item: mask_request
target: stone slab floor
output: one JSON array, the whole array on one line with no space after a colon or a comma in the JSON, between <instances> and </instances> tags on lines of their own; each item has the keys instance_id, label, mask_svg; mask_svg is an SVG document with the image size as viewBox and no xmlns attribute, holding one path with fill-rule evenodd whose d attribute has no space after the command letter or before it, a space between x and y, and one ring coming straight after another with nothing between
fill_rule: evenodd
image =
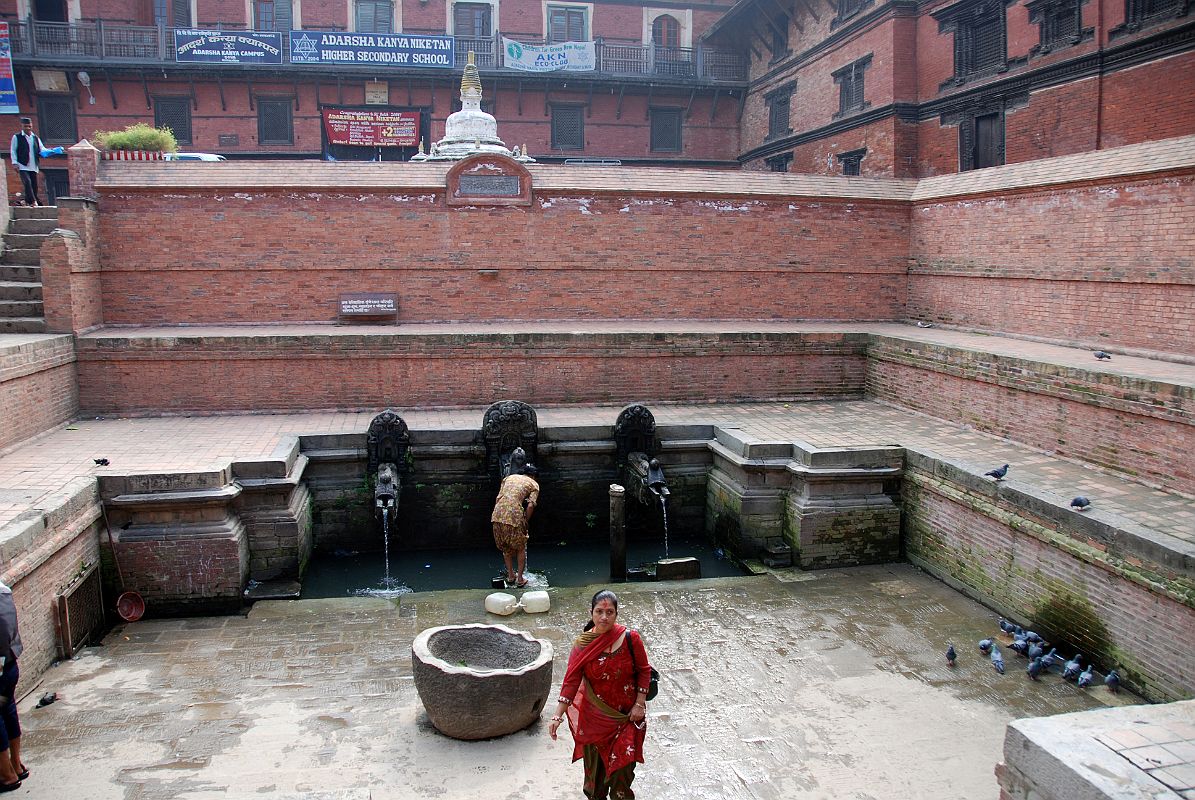
<instances>
[{"instance_id":1,"label":"stone slab floor","mask_svg":"<svg viewBox=\"0 0 1195 800\"><path fill-rule=\"evenodd\" d=\"M400 602L366 599L259 602L246 617L146 620L117 627L100 646L56 667L21 701L25 758L33 774L13 797L98 800L369 799L580 798L580 766L570 764L571 740L550 741L543 724L498 740L468 743L447 739L430 727L411 679L410 643L419 631L436 625L489 620L532 631L555 646L554 699L572 638L585 620L592 588L552 589L553 608L548 614L493 617L483 611L483 590L409 594ZM781 570L768 575L666 584L636 584L623 587L621 621L641 630L662 677L660 694L650 707L646 763L636 782L638 797L698 800L994 798L1006 722L1015 719L1138 702L1132 697L1066 684L1056 674L1035 684L1024 676L1024 660L1008 651L1008 675L998 675L974 644L997 631L993 613L907 564L805 573ZM957 668L947 668L942 654L951 641L961 653ZM38 696L57 691L58 702L34 709Z\"/></svg>"}]
</instances>

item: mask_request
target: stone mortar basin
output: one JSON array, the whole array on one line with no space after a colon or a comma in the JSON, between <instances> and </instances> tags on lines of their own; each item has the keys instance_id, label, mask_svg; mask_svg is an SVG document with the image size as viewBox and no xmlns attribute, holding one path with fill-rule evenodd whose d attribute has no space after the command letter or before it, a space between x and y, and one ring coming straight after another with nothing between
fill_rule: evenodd
<instances>
[{"instance_id":1,"label":"stone mortar basin","mask_svg":"<svg viewBox=\"0 0 1195 800\"><path fill-rule=\"evenodd\" d=\"M417 691L432 723L440 732L452 738L474 740L503 736L523 729L539 718L551 688L553 665L552 643L502 625L468 624L434 627L421 632L412 643L413 676Z\"/></svg>"}]
</instances>

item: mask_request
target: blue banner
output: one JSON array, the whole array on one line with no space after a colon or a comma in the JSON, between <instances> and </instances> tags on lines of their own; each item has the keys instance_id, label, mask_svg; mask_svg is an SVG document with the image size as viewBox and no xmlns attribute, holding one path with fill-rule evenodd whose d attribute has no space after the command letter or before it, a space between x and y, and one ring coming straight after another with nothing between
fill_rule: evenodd
<instances>
[{"instance_id":1,"label":"blue banner","mask_svg":"<svg viewBox=\"0 0 1195 800\"><path fill-rule=\"evenodd\" d=\"M14 114L19 113L19 107L11 61L11 44L8 23L0 20L0 114Z\"/></svg>"},{"instance_id":2,"label":"blue banner","mask_svg":"<svg viewBox=\"0 0 1195 800\"><path fill-rule=\"evenodd\" d=\"M325 63L450 68L454 67L454 41L452 37L393 34L375 34L308 31L290 31L291 63Z\"/></svg>"},{"instance_id":3,"label":"blue banner","mask_svg":"<svg viewBox=\"0 0 1195 800\"><path fill-rule=\"evenodd\" d=\"M282 36L280 32L258 32L185 29L175 29L174 33L177 62L255 64L282 64Z\"/></svg>"}]
</instances>

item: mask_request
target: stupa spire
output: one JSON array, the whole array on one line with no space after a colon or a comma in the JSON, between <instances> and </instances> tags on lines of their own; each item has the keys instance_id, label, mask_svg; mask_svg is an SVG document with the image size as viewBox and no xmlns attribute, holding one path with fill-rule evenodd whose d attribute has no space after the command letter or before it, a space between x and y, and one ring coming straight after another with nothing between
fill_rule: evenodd
<instances>
[{"instance_id":1,"label":"stupa spire","mask_svg":"<svg viewBox=\"0 0 1195 800\"><path fill-rule=\"evenodd\" d=\"M482 95L482 87L479 72L475 62L475 56L474 51L469 50L466 65L462 76L461 87L461 96L462 102L467 98L476 99L480 99Z\"/></svg>"}]
</instances>

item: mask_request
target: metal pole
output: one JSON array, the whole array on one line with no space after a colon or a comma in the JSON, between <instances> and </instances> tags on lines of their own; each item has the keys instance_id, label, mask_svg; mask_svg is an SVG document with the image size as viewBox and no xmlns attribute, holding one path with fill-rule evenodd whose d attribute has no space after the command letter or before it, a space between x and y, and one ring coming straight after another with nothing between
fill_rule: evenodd
<instances>
[{"instance_id":1,"label":"metal pole","mask_svg":"<svg viewBox=\"0 0 1195 800\"><path fill-rule=\"evenodd\" d=\"M612 581L625 581L627 576L626 555L625 510L625 489L621 485L611 484L609 488L610 510L610 577Z\"/></svg>"}]
</instances>

